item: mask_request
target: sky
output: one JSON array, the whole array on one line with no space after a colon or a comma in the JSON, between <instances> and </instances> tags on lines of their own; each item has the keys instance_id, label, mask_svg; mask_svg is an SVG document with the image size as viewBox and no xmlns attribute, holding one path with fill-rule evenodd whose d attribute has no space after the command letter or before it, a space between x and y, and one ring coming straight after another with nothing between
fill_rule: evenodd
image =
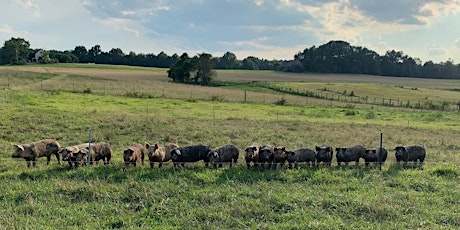
<instances>
[{"instance_id":1,"label":"sky","mask_svg":"<svg viewBox=\"0 0 460 230\"><path fill-rule=\"evenodd\" d=\"M20 37L30 42L31 48L41 48L47 50L72 50L77 46L85 46L88 50L98 44L105 53L114 48L120 48L126 54L132 51L136 53L152 53L157 54L163 51L169 55L187 53L192 56L204 52L220 57L227 51L234 53L239 60L251 56L271 60L286 60L293 59L294 55L313 46L319 46L333 40L347 41L354 46L361 46L375 51L382 55L389 50L402 51L413 58L420 58L422 62L431 61L437 63L451 60L456 64L460 63L460 0L267 0L0 0L0 41L4 42L14 37Z\"/></svg>"}]
</instances>

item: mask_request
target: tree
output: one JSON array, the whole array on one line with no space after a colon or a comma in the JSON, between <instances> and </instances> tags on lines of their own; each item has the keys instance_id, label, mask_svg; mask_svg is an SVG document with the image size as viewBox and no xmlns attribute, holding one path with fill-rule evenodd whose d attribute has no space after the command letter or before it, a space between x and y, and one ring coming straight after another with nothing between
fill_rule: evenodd
<instances>
[{"instance_id":1,"label":"tree","mask_svg":"<svg viewBox=\"0 0 460 230\"><path fill-rule=\"evenodd\" d=\"M0 59L2 64L24 64L27 62L27 58L29 54L31 51L29 47L30 47L30 43L24 39L19 37L17 38L12 38L9 40L4 42L4 46L0 49Z\"/></svg>"},{"instance_id":2,"label":"tree","mask_svg":"<svg viewBox=\"0 0 460 230\"><path fill-rule=\"evenodd\" d=\"M242 60L242 67L240 68L247 70L259 70L259 59L255 57L250 56Z\"/></svg>"},{"instance_id":3,"label":"tree","mask_svg":"<svg viewBox=\"0 0 460 230\"><path fill-rule=\"evenodd\" d=\"M168 72L168 77L172 79L175 82L186 82L184 83L190 82L191 78L191 72L195 69L193 61L188 55L187 53L183 53L179 58L170 68L167 72Z\"/></svg>"},{"instance_id":4,"label":"tree","mask_svg":"<svg viewBox=\"0 0 460 230\"><path fill-rule=\"evenodd\" d=\"M102 52L100 45L95 45L95 46L91 48L88 52L88 62L92 62L94 63L96 62L96 58L103 53Z\"/></svg>"},{"instance_id":5,"label":"tree","mask_svg":"<svg viewBox=\"0 0 460 230\"><path fill-rule=\"evenodd\" d=\"M85 46L76 46L74 50L71 53L77 57L78 58L78 62L83 63L89 62L88 61L88 51Z\"/></svg>"},{"instance_id":6,"label":"tree","mask_svg":"<svg viewBox=\"0 0 460 230\"><path fill-rule=\"evenodd\" d=\"M213 79L216 74L216 72L212 70L215 64L214 59L213 59L211 54L205 53L201 53L203 54L199 54L196 60L195 67L196 69L196 73L194 78L194 82L195 84L208 85Z\"/></svg>"},{"instance_id":7,"label":"tree","mask_svg":"<svg viewBox=\"0 0 460 230\"><path fill-rule=\"evenodd\" d=\"M194 58L190 58L187 53L183 53L178 59L175 63L171 65L170 69L168 71L168 77L172 79L175 82L180 82L207 85L212 81L216 73L213 69L216 60L212 58L211 54L203 53L193 57Z\"/></svg>"},{"instance_id":8,"label":"tree","mask_svg":"<svg viewBox=\"0 0 460 230\"><path fill-rule=\"evenodd\" d=\"M53 60L57 60L57 62L62 63L78 63L79 61L79 59L70 51L63 51L65 52L54 50L50 50L49 53L50 58Z\"/></svg>"},{"instance_id":9,"label":"tree","mask_svg":"<svg viewBox=\"0 0 460 230\"><path fill-rule=\"evenodd\" d=\"M222 57L218 59L218 61L216 65L216 68L223 69L235 69L239 67L239 63L235 54L230 52L226 52Z\"/></svg>"},{"instance_id":10,"label":"tree","mask_svg":"<svg viewBox=\"0 0 460 230\"><path fill-rule=\"evenodd\" d=\"M110 50L108 54L109 56L109 60L110 64L121 65L126 64L127 62L125 56L125 55L121 49L119 48L114 48Z\"/></svg>"}]
</instances>

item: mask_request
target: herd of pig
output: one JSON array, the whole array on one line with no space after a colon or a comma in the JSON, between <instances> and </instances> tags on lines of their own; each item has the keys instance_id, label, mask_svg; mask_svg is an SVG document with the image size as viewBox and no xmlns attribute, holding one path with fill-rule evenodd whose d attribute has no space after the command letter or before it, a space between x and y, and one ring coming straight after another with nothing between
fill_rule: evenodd
<instances>
[{"instance_id":1,"label":"herd of pig","mask_svg":"<svg viewBox=\"0 0 460 230\"><path fill-rule=\"evenodd\" d=\"M162 164L171 160L175 167L184 167L185 163L203 161L207 168L210 163L215 167L225 164L236 164L239 157L239 151L237 147L231 144L211 149L208 145L193 145L180 147L172 143L164 146L146 144L134 144L126 148L123 152L123 158L125 165L135 165L139 162L143 164L146 154L149 160L150 167L153 168L156 162L162 168ZM63 147L54 139L46 139L31 143L14 145L15 150L11 157L25 159L28 167L35 166L38 158L47 157L47 165L54 154L61 165L61 159L68 162L71 167L76 168L87 164L89 159L91 163L97 163L102 160L105 164L109 164L113 154L110 144L106 142L86 143L73 146ZM315 146L315 149L304 148L289 150L282 146L260 145L255 143L245 148L244 157L247 168L259 166L263 169L268 167L276 169L277 165L284 165L287 160L289 169L293 164L297 168L299 163L305 163L311 166L318 166L322 164L327 166L331 165L334 152L332 146ZM338 165L343 164L348 165L350 161L359 164L359 159L363 157L366 167L371 163L382 164L386 161L388 154L386 148L378 148L370 149L360 145L349 147L335 147L336 160ZM409 161L422 164L426 155L425 147L418 145L398 146L394 149L397 163Z\"/></svg>"}]
</instances>

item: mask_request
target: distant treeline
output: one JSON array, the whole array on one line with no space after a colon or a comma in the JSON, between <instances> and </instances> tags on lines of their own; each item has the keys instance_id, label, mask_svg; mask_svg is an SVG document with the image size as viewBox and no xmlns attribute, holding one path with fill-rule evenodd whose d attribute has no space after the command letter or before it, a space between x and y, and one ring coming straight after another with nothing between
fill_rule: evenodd
<instances>
[{"instance_id":1,"label":"distant treeline","mask_svg":"<svg viewBox=\"0 0 460 230\"><path fill-rule=\"evenodd\" d=\"M212 57L215 69L270 70L292 72L346 73L353 74L364 74L405 77L460 79L460 64L455 65L452 60L439 63L428 61L424 63L418 58L413 58L400 51L388 51L382 56L376 52L363 47L353 46L343 41L332 41L318 47L314 46L294 55L293 60L268 60L250 56L239 61L233 52L227 52L221 57ZM21 38L10 38L0 49L0 64L25 64L29 62L54 63L89 63L169 68L181 58L176 53L170 56L163 52L156 54L150 53L146 54L131 52L127 55L119 48L113 48L107 52L102 51L100 45L96 45L88 49L84 46L76 46L73 50L61 51L55 50L43 51L37 56L40 49L31 49L29 42Z\"/></svg>"}]
</instances>

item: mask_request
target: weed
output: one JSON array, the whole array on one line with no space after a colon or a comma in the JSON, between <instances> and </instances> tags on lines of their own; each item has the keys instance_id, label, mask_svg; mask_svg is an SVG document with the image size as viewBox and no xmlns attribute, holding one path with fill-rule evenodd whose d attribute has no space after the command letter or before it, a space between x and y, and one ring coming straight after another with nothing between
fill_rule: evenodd
<instances>
[{"instance_id":1,"label":"weed","mask_svg":"<svg viewBox=\"0 0 460 230\"><path fill-rule=\"evenodd\" d=\"M286 105L287 101L284 96L282 97L275 102L276 105Z\"/></svg>"}]
</instances>

